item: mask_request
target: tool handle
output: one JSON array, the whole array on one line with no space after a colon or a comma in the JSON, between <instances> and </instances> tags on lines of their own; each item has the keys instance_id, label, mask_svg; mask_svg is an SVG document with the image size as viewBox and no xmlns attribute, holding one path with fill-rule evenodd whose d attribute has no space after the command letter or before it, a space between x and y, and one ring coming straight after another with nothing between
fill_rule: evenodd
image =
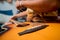
<instances>
[{"instance_id":1,"label":"tool handle","mask_svg":"<svg viewBox=\"0 0 60 40\"><path fill-rule=\"evenodd\" d=\"M39 25L41 26L36 26L26 30L17 34L22 35L30 33L35 32L39 30L43 29L49 25Z\"/></svg>"}]
</instances>

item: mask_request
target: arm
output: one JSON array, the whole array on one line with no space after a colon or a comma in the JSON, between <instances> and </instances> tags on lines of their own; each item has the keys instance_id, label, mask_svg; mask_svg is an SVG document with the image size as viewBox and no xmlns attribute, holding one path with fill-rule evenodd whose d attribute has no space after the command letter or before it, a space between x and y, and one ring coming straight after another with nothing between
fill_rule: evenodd
<instances>
[{"instance_id":1,"label":"arm","mask_svg":"<svg viewBox=\"0 0 60 40\"><path fill-rule=\"evenodd\" d=\"M30 8L36 11L45 12L54 10L58 7L57 6L56 0L33 0L29 1L19 1L23 3L21 4L26 7Z\"/></svg>"},{"instance_id":2,"label":"arm","mask_svg":"<svg viewBox=\"0 0 60 40\"><path fill-rule=\"evenodd\" d=\"M27 12L25 11L23 12L19 12L21 13L17 14L10 19L12 19L19 18L17 17L22 17L27 15Z\"/></svg>"}]
</instances>

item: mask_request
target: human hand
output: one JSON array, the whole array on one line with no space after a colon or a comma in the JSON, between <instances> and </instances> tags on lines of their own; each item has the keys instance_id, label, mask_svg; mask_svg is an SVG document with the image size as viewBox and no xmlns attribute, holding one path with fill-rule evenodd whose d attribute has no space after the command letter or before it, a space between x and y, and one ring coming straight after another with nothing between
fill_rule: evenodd
<instances>
[{"instance_id":1,"label":"human hand","mask_svg":"<svg viewBox=\"0 0 60 40\"><path fill-rule=\"evenodd\" d=\"M19 11L23 6L22 5L22 1L16 1L16 7Z\"/></svg>"}]
</instances>

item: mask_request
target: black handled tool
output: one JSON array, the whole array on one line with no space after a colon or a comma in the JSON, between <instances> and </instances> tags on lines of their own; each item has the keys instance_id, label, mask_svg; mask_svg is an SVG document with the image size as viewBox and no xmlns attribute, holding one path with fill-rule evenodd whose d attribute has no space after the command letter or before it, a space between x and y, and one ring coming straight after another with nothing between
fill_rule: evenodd
<instances>
[{"instance_id":1,"label":"black handled tool","mask_svg":"<svg viewBox=\"0 0 60 40\"><path fill-rule=\"evenodd\" d=\"M48 25L38 25L40 26L36 26L26 30L17 34L22 35L30 33L35 32L42 29L46 28Z\"/></svg>"}]
</instances>

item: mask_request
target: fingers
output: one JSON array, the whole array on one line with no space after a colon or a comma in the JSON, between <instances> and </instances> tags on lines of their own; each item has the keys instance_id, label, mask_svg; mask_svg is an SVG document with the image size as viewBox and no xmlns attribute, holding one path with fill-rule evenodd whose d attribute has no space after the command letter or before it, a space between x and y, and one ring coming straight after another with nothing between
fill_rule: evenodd
<instances>
[{"instance_id":1,"label":"fingers","mask_svg":"<svg viewBox=\"0 0 60 40\"><path fill-rule=\"evenodd\" d=\"M16 7L19 11L22 7L23 9L22 1L16 1Z\"/></svg>"},{"instance_id":2,"label":"fingers","mask_svg":"<svg viewBox=\"0 0 60 40\"><path fill-rule=\"evenodd\" d=\"M11 25L13 23L10 22L8 22L3 25Z\"/></svg>"},{"instance_id":3,"label":"fingers","mask_svg":"<svg viewBox=\"0 0 60 40\"><path fill-rule=\"evenodd\" d=\"M13 16L9 19L11 20L15 20L17 18L16 14L15 16Z\"/></svg>"},{"instance_id":4,"label":"fingers","mask_svg":"<svg viewBox=\"0 0 60 40\"><path fill-rule=\"evenodd\" d=\"M15 4L17 9L21 8L18 6L20 6L19 1L15 1L17 2Z\"/></svg>"}]
</instances>

